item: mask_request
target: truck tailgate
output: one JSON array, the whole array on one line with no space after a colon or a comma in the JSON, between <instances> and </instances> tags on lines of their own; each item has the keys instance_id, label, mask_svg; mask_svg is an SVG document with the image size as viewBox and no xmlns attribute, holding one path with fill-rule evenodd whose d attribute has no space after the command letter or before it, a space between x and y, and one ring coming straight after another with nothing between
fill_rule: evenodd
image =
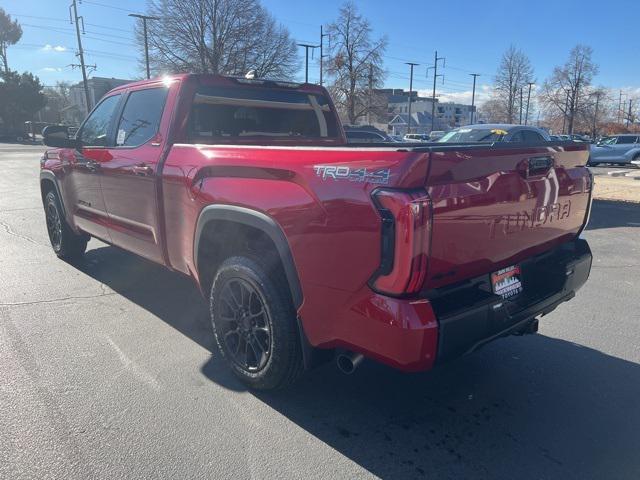
<instances>
[{"instance_id":1,"label":"truck tailgate","mask_svg":"<svg viewBox=\"0 0 640 480\"><path fill-rule=\"evenodd\" d=\"M491 272L517 263L532 255L541 253L575 237L585 221L589 202L591 183L589 172L584 166L588 157L588 146L577 144L565 146L466 148L436 149L431 151L426 187L432 201L433 214L428 271L425 288L437 288Z\"/></svg>"}]
</instances>

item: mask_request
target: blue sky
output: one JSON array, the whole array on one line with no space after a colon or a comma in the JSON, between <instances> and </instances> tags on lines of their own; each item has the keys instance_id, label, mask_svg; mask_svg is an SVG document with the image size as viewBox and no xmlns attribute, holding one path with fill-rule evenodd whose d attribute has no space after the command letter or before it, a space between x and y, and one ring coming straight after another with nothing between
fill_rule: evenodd
<instances>
[{"instance_id":1,"label":"blue sky","mask_svg":"<svg viewBox=\"0 0 640 480\"><path fill-rule=\"evenodd\" d=\"M471 80L469 73L476 72L482 75L478 80L480 99L488 89L502 53L511 43L520 48L531 58L539 84L550 74L554 66L564 62L570 49L578 42L592 46L601 71L594 83L611 88L640 91L640 38L637 33L640 14L640 0L610 0L606 2L587 0L543 0L433 1L405 0L398 2L375 0L358 0L357 5L372 24L375 36L387 35L390 43L384 57L388 73L386 83L388 87L408 88L408 60L420 63L414 74L414 88L427 91L432 85L425 75L425 68L433 62L434 49L446 58L445 83L438 85L438 92L448 100L470 100ZM8 50L10 67L19 71L28 70L39 76L44 84L52 85L59 80L80 81L81 74L67 65L78 62L74 55L76 45L74 27L68 20L68 0L2 0L2 7L23 25L24 34L20 43ZM145 12L145 0L116 1L112 0L85 0L79 6L79 13L84 16L86 31L83 41L88 63L98 65L94 75L123 78L140 78L139 50L133 41L133 20L126 15L131 11ZM336 17L341 1L263 0L264 4L279 21L288 27L296 41L318 42L320 24L327 24ZM316 55L310 75L312 82L318 78ZM302 68L298 78L304 78Z\"/></svg>"}]
</instances>

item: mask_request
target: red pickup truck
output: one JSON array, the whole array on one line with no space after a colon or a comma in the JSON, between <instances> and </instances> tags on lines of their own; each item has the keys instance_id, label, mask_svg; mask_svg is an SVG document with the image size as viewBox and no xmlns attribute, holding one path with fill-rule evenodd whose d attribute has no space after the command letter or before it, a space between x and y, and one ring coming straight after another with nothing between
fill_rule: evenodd
<instances>
[{"instance_id":1,"label":"red pickup truck","mask_svg":"<svg viewBox=\"0 0 640 480\"><path fill-rule=\"evenodd\" d=\"M588 243L581 237L590 209L592 179L586 167L588 146L569 142L489 144L348 144L328 92L317 85L208 75L179 75L117 87L100 101L72 139L59 125L44 131L44 144L53 147L42 158L40 181L48 231L55 253L64 259L81 256L92 236L192 277L208 300L216 343L233 371L253 388L281 388L320 361L336 355L342 371L351 372L364 356L406 371L424 370L474 350L498 336L536 332L537 319L573 297L589 275L592 258Z\"/></svg>"}]
</instances>

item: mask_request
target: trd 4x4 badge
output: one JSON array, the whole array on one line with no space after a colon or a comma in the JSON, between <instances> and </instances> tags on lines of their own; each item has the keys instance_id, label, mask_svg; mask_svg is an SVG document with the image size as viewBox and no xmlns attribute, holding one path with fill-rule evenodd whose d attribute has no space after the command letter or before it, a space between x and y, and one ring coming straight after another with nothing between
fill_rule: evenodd
<instances>
[{"instance_id":1,"label":"trd 4x4 badge","mask_svg":"<svg viewBox=\"0 0 640 480\"><path fill-rule=\"evenodd\" d=\"M368 182L378 184L388 184L390 176L390 169L377 169L357 168L353 169L347 166L314 165L314 169L317 176L324 180L330 178L334 180L346 180L354 182Z\"/></svg>"}]
</instances>

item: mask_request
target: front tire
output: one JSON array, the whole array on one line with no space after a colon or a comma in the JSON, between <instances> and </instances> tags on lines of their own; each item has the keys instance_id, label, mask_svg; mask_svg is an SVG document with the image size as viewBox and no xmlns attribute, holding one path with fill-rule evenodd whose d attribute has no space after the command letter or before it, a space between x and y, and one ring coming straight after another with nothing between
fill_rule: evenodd
<instances>
[{"instance_id":1,"label":"front tire","mask_svg":"<svg viewBox=\"0 0 640 480\"><path fill-rule=\"evenodd\" d=\"M286 387L295 381L303 372L303 362L295 310L292 304L286 283L276 269L270 271L256 259L242 256L234 256L223 262L215 276L210 293L210 313L215 339L219 350L235 375L252 389L269 390Z\"/></svg>"},{"instance_id":2,"label":"front tire","mask_svg":"<svg viewBox=\"0 0 640 480\"><path fill-rule=\"evenodd\" d=\"M53 190L46 194L44 204L47 230L52 247L57 256L66 260L74 260L80 258L86 250L88 239L86 235L76 234L67 223L63 214L59 198Z\"/></svg>"}]
</instances>

